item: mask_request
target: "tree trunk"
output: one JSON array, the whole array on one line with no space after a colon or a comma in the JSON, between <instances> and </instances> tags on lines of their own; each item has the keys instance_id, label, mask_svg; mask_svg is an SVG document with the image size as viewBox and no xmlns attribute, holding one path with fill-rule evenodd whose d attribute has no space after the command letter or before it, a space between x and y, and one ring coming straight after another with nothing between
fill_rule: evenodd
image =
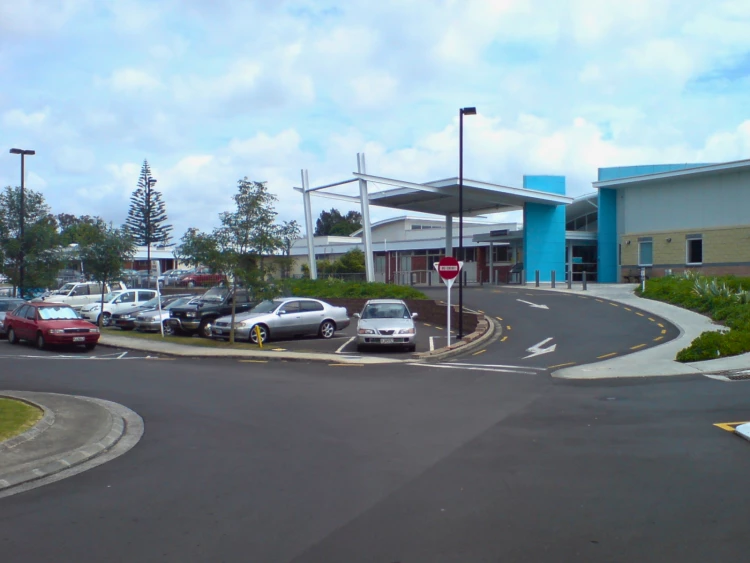
<instances>
[{"instance_id":1,"label":"tree trunk","mask_svg":"<svg viewBox=\"0 0 750 563\"><path fill-rule=\"evenodd\" d=\"M100 332L103 327L104 309L103 305L104 303L104 299L106 284L106 282L101 282L100 310L100 314L99 315L97 324L100 330Z\"/></svg>"},{"instance_id":2,"label":"tree trunk","mask_svg":"<svg viewBox=\"0 0 750 563\"><path fill-rule=\"evenodd\" d=\"M232 297L231 314L230 334L229 343L234 345L235 341L235 326L234 328L235 321L236 309L237 287L237 278L238 277L234 276L232 289L233 293Z\"/></svg>"}]
</instances>

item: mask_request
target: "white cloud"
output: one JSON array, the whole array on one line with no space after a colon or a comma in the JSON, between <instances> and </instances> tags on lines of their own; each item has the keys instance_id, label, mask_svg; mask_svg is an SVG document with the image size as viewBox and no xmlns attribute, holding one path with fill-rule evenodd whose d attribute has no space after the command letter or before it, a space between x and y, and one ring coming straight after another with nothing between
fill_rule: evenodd
<instances>
[{"instance_id":1,"label":"white cloud","mask_svg":"<svg viewBox=\"0 0 750 563\"><path fill-rule=\"evenodd\" d=\"M42 111L26 112L20 109L15 109L7 111L3 114L3 124L7 127L13 127L25 129L30 128L38 128L44 125L48 122L50 111L50 107L45 107Z\"/></svg>"},{"instance_id":2,"label":"white cloud","mask_svg":"<svg viewBox=\"0 0 750 563\"><path fill-rule=\"evenodd\" d=\"M75 174L85 174L93 170L95 163L95 156L92 150L85 148L66 146L62 146L56 152L56 157L57 167L59 171Z\"/></svg>"},{"instance_id":3,"label":"white cloud","mask_svg":"<svg viewBox=\"0 0 750 563\"><path fill-rule=\"evenodd\" d=\"M160 81L147 72L139 69L131 68L122 68L114 71L109 78L109 84L114 91L121 93L132 93L149 92L157 89L161 87Z\"/></svg>"}]
</instances>

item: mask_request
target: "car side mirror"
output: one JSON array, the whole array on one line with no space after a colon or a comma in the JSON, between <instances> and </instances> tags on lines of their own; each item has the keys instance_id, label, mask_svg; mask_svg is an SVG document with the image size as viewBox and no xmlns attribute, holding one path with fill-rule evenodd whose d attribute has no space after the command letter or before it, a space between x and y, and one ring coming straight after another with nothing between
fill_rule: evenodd
<instances>
[{"instance_id":1,"label":"car side mirror","mask_svg":"<svg viewBox=\"0 0 750 563\"><path fill-rule=\"evenodd\" d=\"M411 314L411 318L414 319L418 317L418 313L415 312Z\"/></svg>"},{"instance_id":2,"label":"car side mirror","mask_svg":"<svg viewBox=\"0 0 750 563\"><path fill-rule=\"evenodd\" d=\"M359 319L361 318L361 314L359 313L353 313L352 317L355 318Z\"/></svg>"}]
</instances>

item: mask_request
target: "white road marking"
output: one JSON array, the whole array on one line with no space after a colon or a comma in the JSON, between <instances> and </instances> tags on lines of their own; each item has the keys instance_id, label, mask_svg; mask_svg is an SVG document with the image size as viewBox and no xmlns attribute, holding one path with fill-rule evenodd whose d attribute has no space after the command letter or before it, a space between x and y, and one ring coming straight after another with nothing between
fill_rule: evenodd
<instances>
[{"instance_id":1,"label":"white road marking","mask_svg":"<svg viewBox=\"0 0 750 563\"><path fill-rule=\"evenodd\" d=\"M519 299L516 300L518 301L528 305L533 308L549 309L549 307L545 305L541 305L526 301Z\"/></svg>"},{"instance_id":2,"label":"white road marking","mask_svg":"<svg viewBox=\"0 0 750 563\"><path fill-rule=\"evenodd\" d=\"M337 349L335 353L337 354L341 354L344 348L347 346L356 339L356 336L352 336L354 337L349 338L346 342Z\"/></svg>"},{"instance_id":3,"label":"white road marking","mask_svg":"<svg viewBox=\"0 0 750 563\"><path fill-rule=\"evenodd\" d=\"M469 365L433 364L425 364L416 363L408 365L427 367L432 367L446 369L457 369L473 371L486 371L500 373L513 373L527 375L535 375L537 372L506 369L483 367L469 367Z\"/></svg>"},{"instance_id":4,"label":"white road marking","mask_svg":"<svg viewBox=\"0 0 750 563\"><path fill-rule=\"evenodd\" d=\"M531 352L531 354L523 358L524 359L530 358L544 354L554 352L556 348L556 344L553 344L544 349L543 347L546 343L553 339L553 337L549 337L527 349L526 351Z\"/></svg>"},{"instance_id":5,"label":"white road marking","mask_svg":"<svg viewBox=\"0 0 750 563\"><path fill-rule=\"evenodd\" d=\"M429 348L430 352L434 351L434 336L430 336L429 339Z\"/></svg>"},{"instance_id":6,"label":"white road marking","mask_svg":"<svg viewBox=\"0 0 750 563\"><path fill-rule=\"evenodd\" d=\"M122 353L122 354L118 356L118 359L122 359L125 355L126 356L128 352L126 351Z\"/></svg>"},{"instance_id":7,"label":"white road marking","mask_svg":"<svg viewBox=\"0 0 750 563\"><path fill-rule=\"evenodd\" d=\"M497 368L506 368L528 370L528 369L540 371L546 371L547 368L527 366L510 365L494 364L486 364L466 363L452 362L448 362L444 365L467 366L475 366Z\"/></svg>"}]
</instances>

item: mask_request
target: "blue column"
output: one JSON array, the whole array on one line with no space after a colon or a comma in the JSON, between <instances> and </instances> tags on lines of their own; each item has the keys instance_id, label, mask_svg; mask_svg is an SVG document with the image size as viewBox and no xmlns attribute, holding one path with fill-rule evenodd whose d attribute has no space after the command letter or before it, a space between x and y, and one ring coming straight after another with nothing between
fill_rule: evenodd
<instances>
[{"instance_id":1,"label":"blue column","mask_svg":"<svg viewBox=\"0 0 750 563\"><path fill-rule=\"evenodd\" d=\"M616 220L617 214L617 189L600 188L598 198L598 282L603 283L618 283L618 240Z\"/></svg>"},{"instance_id":2,"label":"blue column","mask_svg":"<svg viewBox=\"0 0 750 563\"><path fill-rule=\"evenodd\" d=\"M551 278L551 271L555 271L556 280L563 280L565 273L565 205L550 205L534 203L526 203L523 210L524 234L524 268L527 282L534 280L535 271L539 269L541 281L549 282ZM563 195L565 194L565 176L524 176L523 188Z\"/></svg>"}]
</instances>

